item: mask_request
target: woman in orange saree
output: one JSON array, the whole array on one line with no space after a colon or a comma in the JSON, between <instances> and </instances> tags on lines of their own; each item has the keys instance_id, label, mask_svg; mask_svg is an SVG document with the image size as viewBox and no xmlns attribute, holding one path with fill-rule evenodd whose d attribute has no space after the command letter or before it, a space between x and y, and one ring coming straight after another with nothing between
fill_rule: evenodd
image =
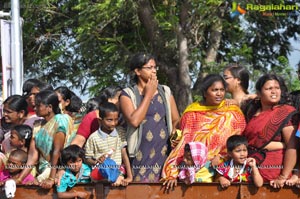
<instances>
[{"instance_id":1,"label":"woman in orange saree","mask_svg":"<svg viewBox=\"0 0 300 199\"><path fill-rule=\"evenodd\" d=\"M183 136L176 147L171 152L165 163L162 173L162 180L167 189L176 186L179 171L178 164L178 160L182 158L185 144L189 142L201 142L205 144L208 150L207 164L197 172L195 176L195 182L213 182L214 168L210 165L217 165L221 159L218 158L226 156L226 142L228 137L235 134L241 134L245 128L246 124L244 116L238 106L226 103L224 99L226 86L224 79L220 75L212 74L204 78L202 84L201 92L203 99L201 102L194 102L186 108L181 119L180 126ZM216 163L211 164L212 160Z\"/></svg>"}]
</instances>

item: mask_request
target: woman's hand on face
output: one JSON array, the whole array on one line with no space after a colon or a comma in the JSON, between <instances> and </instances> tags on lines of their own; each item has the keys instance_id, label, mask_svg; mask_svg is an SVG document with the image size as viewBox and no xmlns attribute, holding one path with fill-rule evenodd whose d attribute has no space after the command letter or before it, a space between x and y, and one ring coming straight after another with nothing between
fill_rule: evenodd
<instances>
[{"instance_id":1,"label":"woman's hand on face","mask_svg":"<svg viewBox=\"0 0 300 199\"><path fill-rule=\"evenodd\" d=\"M145 96L148 95L152 97L153 97L157 90L158 84L158 82L157 77L151 77L146 84L145 88L144 89L144 94Z\"/></svg>"}]
</instances>

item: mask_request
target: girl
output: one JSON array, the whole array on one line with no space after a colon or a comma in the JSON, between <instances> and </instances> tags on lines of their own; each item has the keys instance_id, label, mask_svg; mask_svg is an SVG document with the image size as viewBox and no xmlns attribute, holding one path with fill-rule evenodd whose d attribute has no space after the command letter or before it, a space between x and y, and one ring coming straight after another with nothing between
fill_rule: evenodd
<instances>
[{"instance_id":1,"label":"girl","mask_svg":"<svg viewBox=\"0 0 300 199\"><path fill-rule=\"evenodd\" d=\"M14 126L11 131L10 141L10 145L15 148L18 149L20 149L26 152L27 152L29 148L30 142L32 135L32 129L30 126L26 125L16 125L18 126Z\"/></svg>"},{"instance_id":2,"label":"girl","mask_svg":"<svg viewBox=\"0 0 300 199\"><path fill-rule=\"evenodd\" d=\"M65 171L60 181L59 185L56 186L59 199L60 198L75 198L79 197L82 198L86 198L87 194L86 192L79 191L77 192L67 191L68 188L70 188L74 187L77 183L81 182L82 183L86 183L90 182L90 180L91 168L83 162L85 154L84 150L78 146L76 145L71 145L65 148L64 148L62 152L61 153L61 162L65 168Z\"/></svg>"},{"instance_id":3,"label":"girl","mask_svg":"<svg viewBox=\"0 0 300 199\"><path fill-rule=\"evenodd\" d=\"M12 128L10 134L10 139L9 141L4 148L9 148L9 150L3 150L3 153L0 153L0 164L1 162L0 168L3 168L4 164L5 165L10 153L14 150L16 149L20 149L26 152L28 151L31 137L32 137L32 130L30 126L26 125L17 125L13 127Z\"/></svg>"},{"instance_id":4,"label":"girl","mask_svg":"<svg viewBox=\"0 0 300 199\"><path fill-rule=\"evenodd\" d=\"M187 184L191 184L196 181L197 182L201 182L198 177L197 179L197 173L204 165L206 161L207 157L207 148L203 143L199 142L190 142L186 144L185 145L184 150L184 154L182 162L180 164L180 171L178 176L180 180L182 180Z\"/></svg>"}]
</instances>

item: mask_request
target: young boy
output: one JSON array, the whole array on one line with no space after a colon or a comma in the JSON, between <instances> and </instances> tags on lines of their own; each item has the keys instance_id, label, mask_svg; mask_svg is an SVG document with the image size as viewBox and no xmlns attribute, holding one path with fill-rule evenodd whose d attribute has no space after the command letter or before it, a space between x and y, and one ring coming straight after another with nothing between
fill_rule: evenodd
<instances>
[{"instance_id":1,"label":"young boy","mask_svg":"<svg viewBox=\"0 0 300 199\"><path fill-rule=\"evenodd\" d=\"M185 143L183 160L179 160L180 169L179 176L178 174L179 179L183 181L187 184L191 184L196 181L196 182L200 182L199 178L197 178L197 172L205 165L207 158L207 148L203 143L199 142L190 142L186 144Z\"/></svg>"},{"instance_id":2,"label":"young boy","mask_svg":"<svg viewBox=\"0 0 300 199\"><path fill-rule=\"evenodd\" d=\"M58 196L58 198L75 198L79 197L82 198L86 198L87 194L86 192L76 191L78 192L68 191L67 192L68 189L73 187L79 182L83 183L87 183L91 181L90 176L91 172L91 168L87 165L83 163L85 153L83 149L76 145L70 145L62 150L60 159L62 164L65 168L65 172L60 180L59 186L56 187Z\"/></svg>"},{"instance_id":3,"label":"young boy","mask_svg":"<svg viewBox=\"0 0 300 199\"><path fill-rule=\"evenodd\" d=\"M0 171L0 184L10 178L12 178L16 179L16 183L19 184L19 183L24 184L33 184L35 181L35 177L30 174L26 176L22 182L20 181L19 181L18 177L23 169L27 161L28 156L26 152L20 149L16 149L11 152L7 161L7 163L5 167L5 169Z\"/></svg>"},{"instance_id":4,"label":"young boy","mask_svg":"<svg viewBox=\"0 0 300 199\"><path fill-rule=\"evenodd\" d=\"M112 186L118 186L120 185L127 186L129 182L132 182L132 173L130 164L126 149L127 143L124 134L118 132L116 128L118 124L119 114L118 109L114 103L106 102L99 107L99 116L100 128L95 132L90 135L86 143L85 148L85 154L88 164L94 168L92 173L92 177L94 180L107 179L113 183ZM127 178L124 179L124 172L121 172L122 168L122 160L125 165L126 170ZM98 173L98 177L93 177L94 170Z\"/></svg>"},{"instance_id":5,"label":"young boy","mask_svg":"<svg viewBox=\"0 0 300 199\"><path fill-rule=\"evenodd\" d=\"M248 152L247 148L248 144L246 137L239 135L234 135L229 137L226 144L227 148L227 152L230 159L227 161L219 165L216 169L219 175L217 177L217 181L219 181L222 188L226 188L231 185L231 182L246 182L253 181L256 187L261 187L263 184L263 179L259 172L258 167L257 169L255 158L248 158Z\"/></svg>"}]
</instances>

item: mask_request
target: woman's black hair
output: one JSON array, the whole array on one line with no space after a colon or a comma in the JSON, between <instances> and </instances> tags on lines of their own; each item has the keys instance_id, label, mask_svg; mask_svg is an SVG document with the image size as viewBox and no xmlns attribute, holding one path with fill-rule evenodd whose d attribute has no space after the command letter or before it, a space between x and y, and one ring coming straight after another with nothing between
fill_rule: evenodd
<instances>
[{"instance_id":1,"label":"woman's black hair","mask_svg":"<svg viewBox=\"0 0 300 199\"><path fill-rule=\"evenodd\" d=\"M65 165L66 166L69 161L74 162L78 159L76 158L81 158L83 161L85 157L85 153L84 149L83 149L77 145L69 145L69 146L63 149L61 153L60 160L61 164Z\"/></svg>"},{"instance_id":2,"label":"woman's black hair","mask_svg":"<svg viewBox=\"0 0 300 199\"><path fill-rule=\"evenodd\" d=\"M118 86L111 86L104 88L100 93L100 95L96 98L99 99L99 105L103 104L104 103L109 102L107 101L111 98L114 98L117 94L119 92L122 90L122 87Z\"/></svg>"},{"instance_id":3,"label":"woman's black hair","mask_svg":"<svg viewBox=\"0 0 300 199\"><path fill-rule=\"evenodd\" d=\"M38 104L43 103L41 104L48 105L52 105L52 109L55 114L57 114L61 113L61 111L59 107L59 103L58 96L55 91L51 90L45 90L36 94L35 99L35 103Z\"/></svg>"},{"instance_id":4,"label":"woman's black hair","mask_svg":"<svg viewBox=\"0 0 300 199\"><path fill-rule=\"evenodd\" d=\"M224 87L225 90L226 88L226 83L224 79L221 75L217 74L210 74L206 76L202 81L200 91L202 96L205 102L205 99L206 101L205 94L210 86L214 83L217 82L222 82L222 83Z\"/></svg>"},{"instance_id":5,"label":"woman's black hair","mask_svg":"<svg viewBox=\"0 0 300 199\"><path fill-rule=\"evenodd\" d=\"M234 135L230 136L227 140L226 144L227 150L227 152L231 152L237 147L241 145L246 145L244 146L248 147L248 141L246 137L241 135Z\"/></svg>"},{"instance_id":6,"label":"woman's black hair","mask_svg":"<svg viewBox=\"0 0 300 199\"><path fill-rule=\"evenodd\" d=\"M54 90L59 93L60 93L62 98L64 101L69 100L70 100L73 95L75 95L69 88L64 86L59 86L61 87L58 87Z\"/></svg>"},{"instance_id":7,"label":"woman's black hair","mask_svg":"<svg viewBox=\"0 0 300 199\"><path fill-rule=\"evenodd\" d=\"M155 56L143 52L139 52L139 53L134 54L130 61L130 70L133 71L136 69L140 69L147 63L152 59L156 61L156 60ZM135 76L134 79L135 83L137 83L137 76Z\"/></svg>"},{"instance_id":8,"label":"woman's black hair","mask_svg":"<svg viewBox=\"0 0 300 199\"><path fill-rule=\"evenodd\" d=\"M19 125L17 125L12 128L11 131L15 130L17 133L17 135L20 140L24 139L25 141L25 147L29 149L29 147L32 135L32 128L30 126L23 124Z\"/></svg>"},{"instance_id":9,"label":"woman's black hair","mask_svg":"<svg viewBox=\"0 0 300 199\"><path fill-rule=\"evenodd\" d=\"M95 98L90 98L86 103L85 108L86 106L86 113L88 113L92 111L97 110L99 108L100 100L98 97L93 97Z\"/></svg>"},{"instance_id":10,"label":"woman's black hair","mask_svg":"<svg viewBox=\"0 0 300 199\"><path fill-rule=\"evenodd\" d=\"M39 91L49 90L53 90L53 89L52 85L45 82L42 82L42 81L36 86L34 87L36 87L40 90Z\"/></svg>"},{"instance_id":11,"label":"woman's black hair","mask_svg":"<svg viewBox=\"0 0 300 199\"><path fill-rule=\"evenodd\" d=\"M106 102L102 104L99 107L99 115L101 118L105 118L107 113L110 112L119 112L119 111L116 105L110 102Z\"/></svg>"},{"instance_id":12,"label":"woman's black hair","mask_svg":"<svg viewBox=\"0 0 300 199\"><path fill-rule=\"evenodd\" d=\"M61 98L62 97L64 101L68 100L70 101L69 105L65 107L65 111L66 110L70 112L79 112L83 104L81 99L72 91L68 88L64 86L61 86L55 89L55 91L61 94Z\"/></svg>"},{"instance_id":13,"label":"woman's black hair","mask_svg":"<svg viewBox=\"0 0 300 199\"><path fill-rule=\"evenodd\" d=\"M235 64L230 64L225 67L224 71L226 70L230 71L230 72L234 78L238 78L240 80L240 84L243 90L246 94L248 94L249 80L249 71L244 67L234 63Z\"/></svg>"},{"instance_id":14,"label":"woman's black hair","mask_svg":"<svg viewBox=\"0 0 300 199\"><path fill-rule=\"evenodd\" d=\"M24 97L20 95L12 95L8 97L3 103L3 104L7 104L9 109L10 109L17 112L24 111L25 117L28 113L28 108L27 110L28 105L26 100L25 97Z\"/></svg>"},{"instance_id":15,"label":"woman's black hair","mask_svg":"<svg viewBox=\"0 0 300 199\"><path fill-rule=\"evenodd\" d=\"M280 86L281 91L281 95L280 100L278 104L291 104L290 100L291 100L288 93L288 89L285 83L283 78L280 76L275 75L277 74L265 74L259 78L256 83L255 87L257 92L261 92L262 89L265 83L270 80L274 80L278 82ZM246 107L242 109L245 116L247 123L252 118L259 108L261 108L261 103L259 99L257 98L256 98L247 103Z\"/></svg>"},{"instance_id":16,"label":"woman's black hair","mask_svg":"<svg viewBox=\"0 0 300 199\"><path fill-rule=\"evenodd\" d=\"M64 108L66 109L66 110L70 112L80 112L81 107L82 109L83 104L82 100L76 95L73 95L70 100L70 104Z\"/></svg>"},{"instance_id":17,"label":"woman's black hair","mask_svg":"<svg viewBox=\"0 0 300 199\"><path fill-rule=\"evenodd\" d=\"M33 78L34 79L29 79L24 82L22 87L23 95L23 96L28 97L30 95L32 88L38 86L41 82L40 80Z\"/></svg>"}]
</instances>

